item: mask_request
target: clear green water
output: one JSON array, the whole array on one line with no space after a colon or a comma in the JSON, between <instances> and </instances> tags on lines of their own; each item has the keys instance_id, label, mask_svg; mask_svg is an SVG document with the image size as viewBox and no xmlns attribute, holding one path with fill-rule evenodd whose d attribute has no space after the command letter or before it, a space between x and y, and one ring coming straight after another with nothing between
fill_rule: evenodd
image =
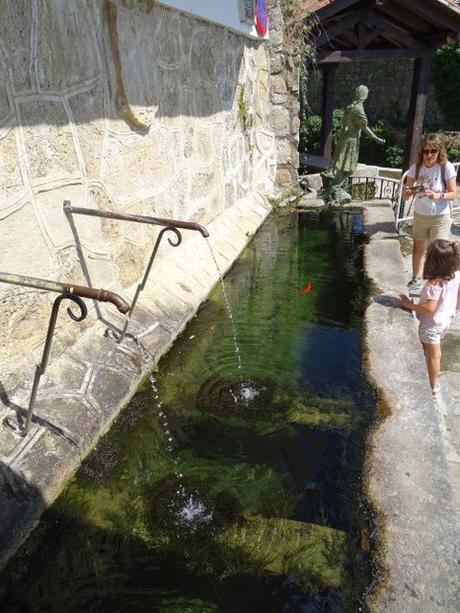
<instances>
[{"instance_id":1,"label":"clear green water","mask_svg":"<svg viewBox=\"0 0 460 613\"><path fill-rule=\"evenodd\" d=\"M362 270L361 216L354 213L288 213L269 219L225 279L235 327L231 326L219 286L160 365L159 372L147 380L95 452L91 455L28 542L2 575L0 593L7 611L204 613L333 612L366 610L361 600L372 579L366 541L366 509L360 497L364 435L374 415L375 399L362 374L361 347L361 319L368 291ZM235 353L235 330L241 359L241 369Z\"/></svg>"}]
</instances>

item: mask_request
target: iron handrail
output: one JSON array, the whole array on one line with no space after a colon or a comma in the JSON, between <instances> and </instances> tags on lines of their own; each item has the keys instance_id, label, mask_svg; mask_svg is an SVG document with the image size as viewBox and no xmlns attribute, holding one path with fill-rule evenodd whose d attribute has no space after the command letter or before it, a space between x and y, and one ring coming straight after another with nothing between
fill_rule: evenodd
<instances>
[{"instance_id":1,"label":"iron handrail","mask_svg":"<svg viewBox=\"0 0 460 613\"><path fill-rule=\"evenodd\" d=\"M25 423L21 430L21 423L19 423L20 434L25 437L30 430L35 402L40 380L46 369L50 352L60 304L64 300L68 300L76 304L80 310L80 314L75 314L69 306L67 313L72 320L79 322L83 321L87 315L87 307L81 298L88 298L103 302L109 302L115 305L121 313L128 313L130 306L121 296L103 289L97 289L66 283L47 280L39 278L0 272L0 282L59 293L53 304L43 351L40 363L36 365L35 374ZM10 421L6 420L7 425L12 425Z\"/></svg>"},{"instance_id":2,"label":"iron handrail","mask_svg":"<svg viewBox=\"0 0 460 613\"><path fill-rule=\"evenodd\" d=\"M140 293L145 287L150 271L161 241L165 233L169 231L174 233L176 238L175 240L168 239L169 244L174 247L180 246L182 240L182 236L179 229L191 230L200 232L204 238L209 237L209 233L204 227L197 223L157 217L129 214L124 214L72 206L70 201L64 201L63 207L66 215L77 214L124 221L128 221L153 225L163 226L156 240L148 263L144 273L142 279L138 284L134 297L131 304L131 308L127 316L123 329L117 339L118 344L122 341L126 333L134 311Z\"/></svg>"},{"instance_id":3,"label":"iron handrail","mask_svg":"<svg viewBox=\"0 0 460 613\"><path fill-rule=\"evenodd\" d=\"M64 201L64 213L79 214L124 221L128 221L153 225L172 227L183 229L199 231L205 238L209 237L209 233L204 227L197 223L157 217L140 215L115 213L113 212L72 206L69 201Z\"/></svg>"}]
</instances>

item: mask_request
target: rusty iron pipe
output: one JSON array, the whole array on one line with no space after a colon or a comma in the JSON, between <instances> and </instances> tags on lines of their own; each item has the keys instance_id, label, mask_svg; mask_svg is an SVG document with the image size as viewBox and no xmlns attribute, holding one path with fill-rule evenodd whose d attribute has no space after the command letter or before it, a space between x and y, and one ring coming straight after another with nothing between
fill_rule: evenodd
<instances>
[{"instance_id":1,"label":"rusty iron pipe","mask_svg":"<svg viewBox=\"0 0 460 613\"><path fill-rule=\"evenodd\" d=\"M38 289L73 295L83 298L87 298L95 300L99 302L110 302L117 308L120 313L125 314L131 309L129 305L120 295L104 289L98 289L66 283L62 283L38 278L8 273L0 272L0 282L22 286L31 287Z\"/></svg>"},{"instance_id":2,"label":"rusty iron pipe","mask_svg":"<svg viewBox=\"0 0 460 613\"><path fill-rule=\"evenodd\" d=\"M202 226L196 223L164 218L160 218L149 216L126 214L121 214L108 211L102 211L98 210L72 206L69 201L64 201L64 212L66 213L79 214L110 219L121 220L169 227L173 227L195 231L199 231L205 238L209 237L208 231Z\"/></svg>"}]
</instances>

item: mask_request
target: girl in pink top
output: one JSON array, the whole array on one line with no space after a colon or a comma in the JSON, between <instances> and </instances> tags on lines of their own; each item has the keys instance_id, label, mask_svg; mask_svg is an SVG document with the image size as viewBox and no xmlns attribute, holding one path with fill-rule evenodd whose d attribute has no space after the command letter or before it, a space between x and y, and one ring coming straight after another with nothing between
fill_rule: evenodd
<instances>
[{"instance_id":1,"label":"girl in pink top","mask_svg":"<svg viewBox=\"0 0 460 613\"><path fill-rule=\"evenodd\" d=\"M423 278L428 279L421 293L419 303L415 305L408 296L401 294L400 299L402 306L415 312L420 322L419 329L419 337L422 343L426 361L428 373L433 395L436 396L439 391L438 377L440 372L441 352L441 341L449 326L451 319L460 308L460 258L457 245L454 241L438 240L433 241L429 247L423 271Z\"/></svg>"}]
</instances>

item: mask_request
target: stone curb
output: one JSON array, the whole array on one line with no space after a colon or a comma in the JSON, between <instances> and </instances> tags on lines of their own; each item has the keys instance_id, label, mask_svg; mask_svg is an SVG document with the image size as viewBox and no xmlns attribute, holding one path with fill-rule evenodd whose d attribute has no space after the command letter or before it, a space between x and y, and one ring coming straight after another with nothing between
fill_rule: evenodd
<instances>
[{"instance_id":1,"label":"stone curb","mask_svg":"<svg viewBox=\"0 0 460 613\"><path fill-rule=\"evenodd\" d=\"M391 410L391 415L379 423L371 436L368 489L370 497L383 523L381 557L386 579L371 598L370 609L376 613L444 613L458 611L459 594L460 525L455 502L457 484L453 484L448 467L441 423L431 393L426 373L423 354L417 335L417 325L412 315L400 309L396 301L398 294L405 291L404 264L394 227L392 209L388 206L365 208L363 225L371 240L365 249L366 271L377 287L366 313L367 339L370 375Z\"/></svg>"}]
</instances>

